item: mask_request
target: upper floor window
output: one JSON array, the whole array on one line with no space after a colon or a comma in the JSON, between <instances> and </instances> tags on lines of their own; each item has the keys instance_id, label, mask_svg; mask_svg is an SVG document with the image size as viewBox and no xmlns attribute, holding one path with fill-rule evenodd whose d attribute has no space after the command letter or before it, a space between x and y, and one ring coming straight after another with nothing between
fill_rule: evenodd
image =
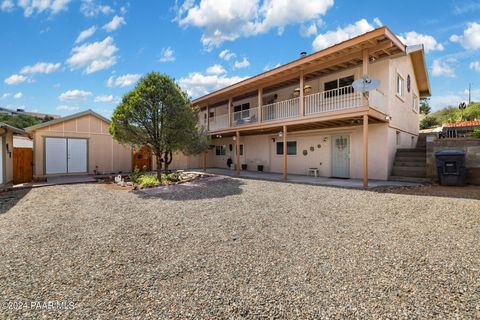
<instances>
[{"instance_id":1,"label":"upper floor window","mask_svg":"<svg viewBox=\"0 0 480 320\"><path fill-rule=\"evenodd\" d=\"M237 120L249 117L250 115L249 108L250 110L250 103L245 103L243 104L237 105L233 107L234 116L234 120Z\"/></svg>"},{"instance_id":2,"label":"upper floor window","mask_svg":"<svg viewBox=\"0 0 480 320\"><path fill-rule=\"evenodd\" d=\"M397 73L396 82L396 92L397 96L402 97L403 99L404 93L404 79L398 74Z\"/></svg>"},{"instance_id":3,"label":"upper floor window","mask_svg":"<svg viewBox=\"0 0 480 320\"><path fill-rule=\"evenodd\" d=\"M295 141L287 141L287 155L296 155L297 153L297 142ZM276 154L279 155L283 155L283 142L277 142L276 145Z\"/></svg>"},{"instance_id":4,"label":"upper floor window","mask_svg":"<svg viewBox=\"0 0 480 320\"><path fill-rule=\"evenodd\" d=\"M341 78L331 81L325 82L324 85L325 97L329 97L346 94L354 92L353 91L353 87L351 87L351 86L354 81L354 75L346 77ZM337 89L339 90L334 90Z\"/></svg>"},{"instance_id":5,"label":"upper floor window","mask_svg":"<svg viewBox=\"0 0 480 320\"><path fill-rule=\"evenodd\" d=\"M418 113L419 109L418 102L418 98L414 93L413 95L412 108L414 112Z\"/></svg>"}]
</instances>

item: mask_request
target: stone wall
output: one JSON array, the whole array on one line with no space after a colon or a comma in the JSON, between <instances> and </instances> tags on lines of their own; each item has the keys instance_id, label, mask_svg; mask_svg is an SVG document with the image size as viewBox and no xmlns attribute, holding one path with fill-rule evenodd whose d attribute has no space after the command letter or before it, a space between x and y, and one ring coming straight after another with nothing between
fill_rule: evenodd
<instances>
[{"instance_id":1,"label":"stone wall","mask_svg":"<svg viewBox=\"0 0 480 320\"><path fill-rule=\"evenodd\" d=\"M431 178L436 181L438 181L435 153L442 150L464 150L466 154L467 183L480 185L480 139L469 138L447 139L437 139L435 135L427 136L427 158L426 162L427 173L427 177Z\"/></svg>"}]
</instances>

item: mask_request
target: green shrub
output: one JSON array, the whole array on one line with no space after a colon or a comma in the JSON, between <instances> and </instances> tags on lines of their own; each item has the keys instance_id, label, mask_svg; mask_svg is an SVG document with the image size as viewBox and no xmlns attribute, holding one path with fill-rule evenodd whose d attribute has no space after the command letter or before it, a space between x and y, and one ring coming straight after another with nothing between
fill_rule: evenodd
<instances>
[{"instance_id":1,"label":"green shrub","mask_svg":"<svg viewBox=\"0 0 480 320\"><path fill-rule=\"evenodd\" d=\"M139 179L141 175L141 173L138 167L136 167L135 166L134 171L130 176L130 180L134 183L138 184L139 183Z\"/></svg>"},{"instance_id":2,"label":"green shrub","mask_svg":"<svg viewBox=\"0 0 480 320\"><path fill-rule=\"evenodd\" d=\"M435 126L440 125L436 117L426 115L423 119L420 120L420 129L424 129L431 128Z\"/></svg>"},{"instance_id":3,"label":"green shrub","mask_svg":"<svg viewBox=\"0 0 480 320\"><path fill-rule=\"evenodd\" d=\"M159 185L159 182L156 174L143 174L145 175L140 175L140 177L138 179L138 184L142 186L143 187L151 187Z\"/></svg>"},{"instance_id":4,"label":"green shrub","mask_svg":"<svg viewBox=\"0 0 480 320\"><path fill-rule=\"evenodd\" d=\"M471 135L472 137L476 138L480 138L480 128L476 128Z\"/></svg>"},{"instance_id":5,"label":"green shrub","mask_svg":"<svg viewBox=\"0 0 480 320\"><path fill-rule=\"evenodd\" d=\"M169 181L170 182L175 182L179 181L179 177L180 178L178 173L169 173L164 176L165 180Z\"/></svg>"}]
</instances>

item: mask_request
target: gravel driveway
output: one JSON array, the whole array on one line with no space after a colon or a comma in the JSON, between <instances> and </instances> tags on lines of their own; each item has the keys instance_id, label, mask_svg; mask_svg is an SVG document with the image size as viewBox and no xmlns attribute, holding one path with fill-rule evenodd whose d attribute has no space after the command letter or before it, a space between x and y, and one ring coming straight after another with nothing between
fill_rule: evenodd
<instances>
[{"instance_id":1,"label":"gravel driveway","mask_svg":"<svg viewBox=\"0 0 480 320\"><path fill-rule=\"evenodd\" d=\"M389 319L480 318L480 200L367 191L250 180L227 179L183 192L149 197L140 193L114 190L95 184L46 187L0 194L0 318L9 318L158 319L217 319L260 318L337 319L346 318Z\"/></svg>"}]
</instances>

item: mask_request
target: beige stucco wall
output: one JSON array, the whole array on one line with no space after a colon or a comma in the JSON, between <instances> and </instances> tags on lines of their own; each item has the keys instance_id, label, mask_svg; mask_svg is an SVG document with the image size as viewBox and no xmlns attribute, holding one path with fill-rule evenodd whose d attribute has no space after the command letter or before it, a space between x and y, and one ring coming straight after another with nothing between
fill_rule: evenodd
<instances>
[{"instance_id":1,"label":"beige stucco wall","mask_svg":"<svg viewBox=\"0 0 480 320\"><path fill-rule=\"evenodd\" d=\"M39 129L33 132L34 148L34 177L40 177L45 176L44 165L44 137L57 137L88 138L88 173L93 174L95 169L101 174L125 172L130 172L132 168L132 152L130 147L122 145L114 140L108 131L108 123L92 115L86 115L78 118L69 120Z\"/></svg>"},{"instance_id":2,"label":"beige stucco wall","mask_svg":"<svg viewBox=\"0 0 480 320\"><path fill-rule=\"evenodd\" d=\"M327 177L331 175L331 150L332 136L348 134L350 138L350 170L351 178L363 178L363 139L362 126L352 126L326 130L321 130L298 132L288 134L288 141L297 141L297 155L289 155L287 160L288 172L292 174L307 174L308 168L315 167L319 169L320 175ZM266 172L283 172L283 155L276 155L276 141L283 141L278 135L254 135L241 137L241 144L244 144L244 154L241 158L241 164L247 164L249 170L256 171L259 164L263 165ZM388 129L388 124L369 125L369 178L374 179L388 179L389 174ZM212 145L226 145L226 155L222 156L215 155L215 149L209 151L208 162L209 167L227 168L226 162L230 156L234 160L235 144L233 137L214 139ZM308 154L304 157L303 150L307 150ZM310 152L310 147L314 147L314 151ZM232 150L228 147L232 143ZM320 149L316 146L320 144Z\"/></svg>"}]
</instances>

